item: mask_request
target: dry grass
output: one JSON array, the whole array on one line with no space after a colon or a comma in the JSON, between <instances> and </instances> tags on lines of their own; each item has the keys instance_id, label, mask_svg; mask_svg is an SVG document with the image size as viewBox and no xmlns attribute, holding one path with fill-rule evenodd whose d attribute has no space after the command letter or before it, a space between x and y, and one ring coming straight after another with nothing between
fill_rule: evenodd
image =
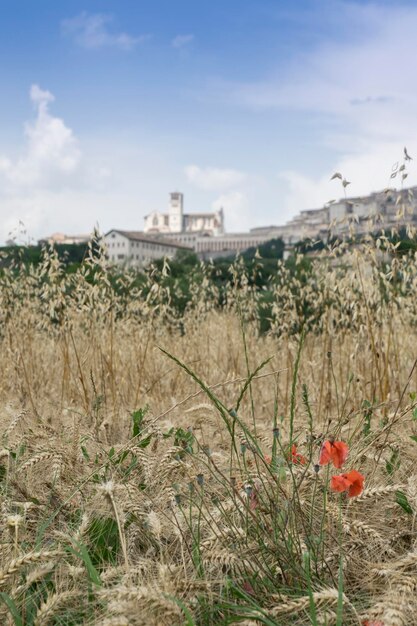
<instances>
[{"instance_id":1,"label":"dry grass","mask_svg":"<svg viewBox=\"0 0 417 626\"><path fill-rule=\"evenodd\" d=\"M6 270L1 279L0 433L1 520L0 623L29 624L177 625L244 624L362 624L367 618L391 626L412 623L416 612L417 562L416 531L417 496L415 394L417 388L416 259L392 257L389 266L381 266L371 244L342 258L336 249L330 263L319 259L313 272L291 273L284 266L273 289L272 332L261 337L257 329L258 298L237 262L226 305L219 311L210 284L192 284L192 297L181 324L155 275L150 274L146 294L132 287L130 274L120 277L124 288L117 293L112 288L104 259L91 257L82 271L68 277L50 252L40 268L25 271ZM332 470L315 468L323 439L332 434L351 446L347 466L361 470L366 480L365 493L354 499L341 498L327 488ZM309 460L306 466L288 462L289 441L297 441L298 451Z\"/></svg>"}]
</instances>

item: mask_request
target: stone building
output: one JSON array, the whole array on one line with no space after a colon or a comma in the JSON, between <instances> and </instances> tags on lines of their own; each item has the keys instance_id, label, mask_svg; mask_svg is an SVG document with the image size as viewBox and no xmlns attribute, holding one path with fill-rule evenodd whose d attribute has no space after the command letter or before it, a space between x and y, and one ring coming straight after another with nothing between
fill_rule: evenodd
<instances>
[{"instance_id":1,"label":"stone building","mask_svg":"<svg viewBox=\"0 0 417 626\"><path fill-rule=\"evenodd\" d=\"M260 232L254 232L250 231L241 233L226 233L216 236L202 235L199 233L183 233L179 234L173 233L165 234L164 238L180 243L189 247L202 259L216 258L224 256L229 256L246 250L252 247L256 247L270 240L281 236L278 231L271 232L267 230Z\"/></svg>"},{"instance_id":2,"label":"stone building","mask_svg":"<svg viewBox=\"0 0 417 626\"><path fill-rule=\"evenodd\" d=\"M191 251L192 249L173 240L169 240L159 237L152 237L138 231L126 231L114 229L105 234L104 239L109 260L115 264L133 267L139 267L147 264L154 260L165 257L169 258L173 258L178 250L187 250Z\"/></svg>"},{"instance_id":3,"label":"stone building","mask_svg":"<svg viewBox=\"0 0 417 626\"><path fill-rule=\"evenodd\" d=\"M243 252L249 248L255 248L268 241L274 238L270 233L257 234L250 232L248 233L234 233L226 234L215 237L197 237L194 243L194 250L202 259L217 258L224 256L229 256L238 253Z\"/></svg>"},{"instance_id":4,"label":"stone building","mask_svg":"<svg viewBox=\"0 0 417 626\"><path fill-rule=\"evenodd\" d=\"M170 234L198 233L212 236L221 235L224 231L224 214L222 208L214 212L204 212L184 213L184 198L182 193L174 192L170 194L169 212L165 213L154 211L145 217L145 221L144 232L148 233L165 235Z\"/></svg>"},{"instance_id":5,"label":"stone building","mask_svg":"<svg viewBox=\"0 0 417 626\"><path fill-rule=\"evenodd\" d=\"M170 193L170 207L168 213L154 212L145 217L145 232L113 229L104 236L110 262L128 266L142 266L158 258L165 257L171 258L181 249L195 252L200 258L207 259L233 255L277 238L281 238L287 246L287 252L293 249L294 244L304 239L326 239L329 233L338 236L349 234L350 223L355 222L355 232L359 234L386 228L405 226L410 224L417 225L417 187L403 190L386 190L366 196L345 198L316 209L304 210L283 225L264 226L256 227L245 233L225 233L223 209L210 213L183 213L183 194L178 192ZM44 241L59 243L76 243L88 241L88 236L68 236L57 233Z\"/></svg>"},{"instance_id":6,"label":"stone building","mask_svg":"<svg viewBox=\"0 0 417 626\"><path fill-rule=\"evenodd\" d=\"M39 240L38 243L39 245L46 244L79 244L86 243L90 240L92 236L91 234L73 235L67 235L63 233L58 233L58 232Z\"/></svg>"},{"instance_id":7,"label":"stone building","mask_svg":"<svg viewBox=\"0 0 417 626\"><path fill-rule=\"evenodd\" d=\"M400 190L390 189L372 193L367 196L345 198L329 205L328 210L329 214L328 221L332 232L337 235L341 235L349 230L349 224L355 221L355 230L358 234L372 232L382 228L399 228L404 226L417 224L417 187Z\"/></svg>"}]
</instances>

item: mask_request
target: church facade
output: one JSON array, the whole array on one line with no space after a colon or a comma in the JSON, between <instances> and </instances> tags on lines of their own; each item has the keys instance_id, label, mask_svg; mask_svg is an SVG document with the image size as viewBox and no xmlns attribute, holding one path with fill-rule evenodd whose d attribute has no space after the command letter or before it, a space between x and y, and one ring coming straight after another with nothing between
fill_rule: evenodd
<instances>
[{"instance_id":1,"label":"church facade","mask_svg":"<svg viewBox=\"0 0 417 626\"><path fill-rule=\"evenodd\" d=\"M161 235L174 234L197 233L202 235L217 236L224 234L224 213L222 207L217 211L211 212L184 213L184 198L182 193L173 191L170 195L169 211L165 213L154 211L145 217L145 221L144 232L151 234L163 234Z\"/></svg>"}]
</instances>

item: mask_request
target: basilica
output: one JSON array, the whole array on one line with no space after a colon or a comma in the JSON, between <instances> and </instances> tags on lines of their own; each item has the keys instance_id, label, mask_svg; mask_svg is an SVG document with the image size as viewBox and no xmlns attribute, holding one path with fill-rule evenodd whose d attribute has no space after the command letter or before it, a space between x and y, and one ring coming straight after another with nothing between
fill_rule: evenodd
<instances>
[{"instance_id":1,"label":"basilica","mask_svg":"<svg viewBox=\"0 0 417 626\"><path fill-rule=\"evenodd\" d=\"M172 192L170 196L169 211L165 213L154 211L145 217L145 221L144 232L151 234L174 234L197 233L201 235L216 236L224 234L224 213L222 208L214 212L202 212L184 213L183 200L183 194L178 192Z\"/></svg>"}]
</instances>

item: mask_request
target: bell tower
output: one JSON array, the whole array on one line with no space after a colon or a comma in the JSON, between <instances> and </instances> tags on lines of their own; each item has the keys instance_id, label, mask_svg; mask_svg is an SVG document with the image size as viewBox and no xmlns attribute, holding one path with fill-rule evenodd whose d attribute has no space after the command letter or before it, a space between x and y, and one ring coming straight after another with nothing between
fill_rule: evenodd
<instances>
[{"instance_id":1,"label":"bell tower","mask_svg":"<svg viewBox=\"0 0 417 626\"><path fill-rule=\"evenodd\" d=\"M169 231L175 233L179 233L183 232L183 194L179 192L170 192L169 219Z\"/></svg>"}]
</instances>

